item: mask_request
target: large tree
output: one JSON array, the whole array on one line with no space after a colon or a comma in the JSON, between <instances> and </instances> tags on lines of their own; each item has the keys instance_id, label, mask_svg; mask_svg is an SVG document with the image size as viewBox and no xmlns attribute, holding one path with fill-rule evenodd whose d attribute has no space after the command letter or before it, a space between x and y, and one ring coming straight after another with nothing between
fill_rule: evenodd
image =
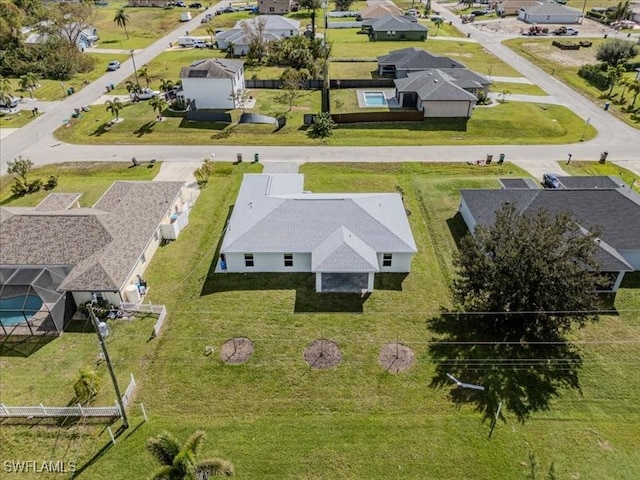
<instances>
[{"instance_id":1,"label":"large tree","mask_svg":"<svg viewBox=\"0 0 640 480\"><path fill-rule=\"evenodd\" d=\"M606 40L601 44L598 47L596 54L597 60L607 63L609 65L614 67L628 59L633 58L638 52L638 48L635 43L627 40L616 38Z\"/></svg>"},{"instance_id":2,"label":"large tree","mask_svg":"<svg viewBox=\"0 0 640 480\"><path fill-rule=\"evenodd\" d=\"M458 388L452 391L451 398L457 402L471 402L488 417L493 415L500 401L522 421L533 411L548 409L551 400L564 387L579 388L578 373L582 362L579 353L566 337L569 331L597 319L598 298L595 292L599 277L595 254L597 247L597 232L586 232L567 214L551 215L543 210L531 215L522 215L514 204L507 204L497 211L495 223L489 226L477 226L474 233L463 238L454 262L457 274L452 287L454 310L430 321L430 327L436 334L430 347L431 356L438 362L432 386L450 385L447 372L464 381L484 386L485 392Z\"/></svg>"},{"instance_id":3,"label":"large tree","mask_svg":"<svg viewBox=\"0 0 640 480\"><path fill-rule=\"evenodd\" d=\"M153 480L206 480L214 476L234 476L234 467L232 463L226 460L218 458L199 460L197 458L205 438L205 433L197 430L183 445L168 432L164 432L155 437L149 438L146 445L147 449L162 466L156 472L153 476Z\"/></svg>"},{"instance_id":4,"label":"large tree","mask_svg":"<svg viewBox=\"0 0 640 480\"><path fill-rule=\"evenodd\" d=\"M266 17L258 17L252 22L242 21L241 26L244 33L248 36L249 40L248 44L249 48L247 54L247 59L254 62L260 63L268 51L268 42L265 35L266 25L267 20Z\"/></svg>"},{"instance_id":5,"label":"large tree","mask_svg":"<svg viewBox=\"0 0 640 480\"><path fill-rule=\"evenodd\" d=\"M81 2L54 2L49 5L45 12L43 20L48 21L46 29L49 33L56 35L63 39L67 43L75 47L82 31L92 26L97 18L96 8L93 4Z\"/></svg>"}]
</instances>

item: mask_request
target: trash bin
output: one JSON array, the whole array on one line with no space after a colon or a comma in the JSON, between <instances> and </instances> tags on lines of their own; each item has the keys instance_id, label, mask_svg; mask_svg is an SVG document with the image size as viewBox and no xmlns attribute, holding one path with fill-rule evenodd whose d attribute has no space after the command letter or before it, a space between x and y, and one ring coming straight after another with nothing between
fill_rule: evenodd
<instances>
[{"instance_id":1,"label":"trash bin","mask_svg":"<svg viewBox=\"0 0 640 480\"><path fill-rule=\"evenodd\" d=\"M600 157L600 163L605 163L606 160L608 156L608 151L603 151L605 152L601 152Z\"/></svg>"},{"instance_id":2,"label":"trash bin","mask_svg":"<svg viewBox=\"0 0 640 480\"><path fill-rule=\"evenodd\" d=\"M70 90L72 94L75 93L75 88L76 87L72 86L68 89Z\"/></svg>"},{"instance_id":3,"label":"trash bin","mask_svg":"<svg viewBox=\"0 0 640 480\"><path fill-rule=\"evenodd\" d=\"M259 162L259 155L260 154L256 153L254 155L254 160L255 162Z\"/></svg>"},{"instance_id":4,"label":"trash bin","mask_svg":"<svg viewBox=\"0 0 640 480\"><path fill-rule=\"evenodd\" d=\"M71 88L68 88L67 90L67 94L68 96L72 94L73 92Z\"/></svg>"},{"instance_id":5,"label":"trash bin","mask_svg":"<svg viewBox=\"0 0 640 480\"><path fill-rule=\"evenodd\" d=\"M237 156L237 162L240 163L243 161L242 153L238 153Z\"/></svg>"},{"instance_id":6,"label":"trash bin","mask_svg":"<svg viewBox=\"0 0 640 480\"><path fill-rule=\"evenodd\" d=\"M608 110L610 106L610 102L608 100L606 103L605 101L604 107L604 111L608 111Z\"/></svg>"},{"instance_id":7,"label":"trash bin","mask_svg":"<svg viewBox=\"0 0 640 480\"><path fill-rule=\"evenodd\" d=\"M116 89L115 88L115 85L114 84L110 84L111 91L112 90Z\"/></svg>"},{"instance_id":8,"label":"trash bin","mask_svg":"<svg viewBox=\"0 0 640 480\"><path fill-rule=\"evenodd\" d=\"M498 163L502 164L504 162L505 158L505 154L503 153L502 152L499 156L499 160Z\"/></svg>"},{"instance_id":9,"label":"trash bin","mask_svg":"<svg viewBox=\"0 0 640 480\"><path fill-rule=\"evenodd\" d=\"M107 85L106 87L106 91L109 92L111 91L111 89L110 85Z\"/></svg>"},{"instance_id":10,"label":"trash bin","mask_svg":"<svg viewBox=\"0 0 640 480\"><path fill-rule=\"evenodd\" d=\"M493 156L492 154L487 154L486 159L486 163L488 164L492 162Z\"/></svg>"}]
</instances>

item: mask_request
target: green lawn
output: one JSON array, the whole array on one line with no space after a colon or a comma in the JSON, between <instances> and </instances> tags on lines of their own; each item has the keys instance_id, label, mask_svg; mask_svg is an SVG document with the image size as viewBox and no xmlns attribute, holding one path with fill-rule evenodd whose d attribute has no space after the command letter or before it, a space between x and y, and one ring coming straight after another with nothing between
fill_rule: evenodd
<instances>
[{"instance_id":1,"label":"green lawn","mask_svg":"<svg viewBox=\"0 0 640 480\"><path fill-rule=\"evenodd\" d=\"M546 96L547 94L545 91L536 85L526 84L521 83L501 82L494 82L490 87L492 92L499 92L508 91L512 94L534 95L541 96Z\"/></svg>"},{"instance_id":2,"label":"green lawn","mask_svg":"<svg viewBox=\"0 0 640 480\"><path fill-rule=\"evenodd\" d=\"M585 96L598 105L604 106L605 102L611 100L609 112L626 123L636 128L640 128L640 102L636 102L635 111L625 111L630 106L634 96L627 91L623 102L621 98L624 89L617 84L613 90L611 99L608 98L609 88L603 91L591 85L585 80L578 76L579 64L598 63L594 56L598 47L605 39L593 39L593 46L589 48L581 48L578 52L572 51L569 56L579 59L577 63L570 61L563 62L562 58L552 56L559 50L551 45L552 40L548 39L541 40L535 39L512 39L503 43L547 72L555 76L572 88ZM630 78L635 78L636 72L629 72L625 75ZM632 61L640 60L639 54Z\"/></svg>"},{"instance_id":3,"label":"green lawn","mask_svg":"<svg viewBox=\"0 0 640 480\"><path fill-rule=\"evenodd\" d=\"M83 469L80 479L147 478L155 465L143 448L147 438L167 429L183 440L196 428L209 433L202 457L221 456L234 462L239 479L330 479L341 478L524 479L529 450L534 451L543 470L554 461L559 478L602 479L634 479L640 467L636 441L640 434L639 377L630 373L637 362L637 344L640 323L630 309L639 309L638 279L626 282L616 301L620 316L606 317L574 335L584 361L580 377L581 392L562 392L547 411L535 413L530 420L520 425L508 410L488 441L489 427L471 407L455 408L447 398L448 390L428 387L435 368L428 349L431 334L424 321L449 303L448 285L451 279L451 260L455 245L451 232L460 232L458 188L498 187L497 177L525 175L511 164L485 168L463 165L384 164L306 165L301 170L306 174L305 189L317 192L353 191L360 192L403 190L419 252L401 290L378 289L363 303L348 304L360 313L309 312L336 305L328 298L311 293L311 279L305 275L219 275L209 271L230 204L234 202L242 173L260 165L223 166L208 182L180 239L159 250L146 273L153 301L167 304L170 314L161 337L147 343L148 324L133 322L116 330L109 344L118 377L123 380L133 370L140 387L130 414L132 426L112 448L103 427L78 424L67 428L4 426L0 431L1 457L73 460ZM64 392L56 398L68 399L67 374L96 356L95 338L89 334L68 334L50 343L29 358L2 357L2 399L39 402L45 388L33 387L32 396L19 390L29 390L26 378ZM301 356L308 342L323 337L339 343L344 362L337 368L324 371L309 370ZM378 364L379 350L386 342L402 341L414 350L416 362L406 374L387 375ZM218 355L221 343L234 336L248 336L257 347L249 363L233 367L220 363ZM141 425L139 402L143 402L150 421ZM2 478L51 478L45 475L8 475ZM207 344L216 349L209 358L202 354ZM49 361L57 368L41 369Z\"/></svg>"},{"instance_id":4,"label":"green lawn","mask_svg":"<svg viewBox=\"0 0 640 480\"><path fill-rule=\"evenodd\" d=\"M31 121L37 117L32 115L30 111L24 111L20 110L15 113L6 114L4 113L0 114L0 128L18 128L23 126L27 124Z\"/></svg>"},{"instance_id":5,"label":"green lawn","mask_svg":"<svg viewBox=\"0 0 640 480\"><path fill-rule=\"evenodd\" d=\"M450 57L461 62L470 69L485 75L510 76L521 76L518 72L491 54L479 44L460 41L447 41L427 40L423 42L419 41L388 41L370 42L366 35L358 34L356 29L338 29L328 31L328 40L333 42L332 56L343 59L370 59L374 62L376 57L387 54L391 51L412 47L423 49L433 53Z\"/></svg>"},{"instance_id":6,"label":"green lawn","mask_svg":"<svg viewBox=\"0 0 640 480\"><path fill-rule=\"evenodd\" d=\"M466 126L459 120L432 120L420 122L408 122L357 124L344 124L335 128L333 136L323 142L308 138L302 126L303 113L317 113L320 108L320 92L305 90L291 113L287 106L276 101L281 91L256 89L249 92L258 99L254 111L268 115L287 114L287 125L278 131L271 125L259 125L217 124L205 122L188 122L180 117L166 117L162 123L155 123L156 115L147 102L126 105L120 116L125 119L108 130L104 126L113 116L99 105L83 114L83 118L74 122L71 128L61 127L55 132L56 138L69 143L98 144L162 144L169 135L175 144L271 145L439 145L443 144L462 145L485 144L566 144L578 141L583 131L584 121L563 106L509 102L487 108L477 107ZM585 139L593 138L595 130L589 125ZM234 122L239 116L241 111L233 111Z\"/></svg>"}]
</instances>

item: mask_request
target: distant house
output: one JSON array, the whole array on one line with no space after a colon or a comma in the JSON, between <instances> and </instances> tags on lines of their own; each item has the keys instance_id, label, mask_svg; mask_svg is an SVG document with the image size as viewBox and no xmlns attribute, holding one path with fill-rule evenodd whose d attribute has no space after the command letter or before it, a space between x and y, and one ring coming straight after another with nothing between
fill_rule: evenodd
<instances>
[{"instance_id":1,"label":"distant house","mask_svg":"<svg viewBox=\"0 0 640 480\"><path fill-rule=\"evenodd\" d=\"M128 6L133 7L166 7L174 3L173 0L128 0Z\"/></svg>"},{"instance_id":2,"label":"distant house","mask_svg":"<svg viewBox=\"0 0 640 480\"><path fill-rule=\"evenodd\" d=\"M94 46L99 39L97 29L93 27L89 27L82 30L77 37L76 44L81 51ZM24 42L25 45L30 46L35 46L46 43L51 36L51 34L43 31L44 32L38 32L30 33Z\"/></svg>"},{"instance_id":3,"label":"distant house","mask_svg":"<svg viewBox=\"0 0 640 480\"><path fill-rule=\"evenodd\" d=\"M295 36L299 34L300 22L284 17L276 15L261 15L249 20L243 20L239 21L235 24L234 28L220 33L216 37L217 47L222 50L228 50L229 46L233 45L233 54L239 56L246 55L249 50L249 46L251 42L251 32L256 32L261 28L264 41L269 42L282 38Z\"/></svg>"},{"instance_id":4,"label":"distant house","mask_svg":"<svg viewBox=\"0 0 640 480\"><path fill-rule=\"evenodd\" d=\"M396 91L396 99L399 105L405 108L414 107L423 113L425 118L469 118L478 100L479 91L486 91L490 82L487 78L466 69L457 69L431 69L419 72L414 72L403 78L394 80Z\"/></svg>"},{"instance_id":5,"label":"distant house","mask_svg":"<svg viewBox=\"0 0 640 480\"><path fill-rule=\"evenodd\" d=\"M600 272L606 276L607 282L599 287L600 291L615 292L619 288L625 273L640 270L640 196L617 177L559 177L561 187L557 189L532 188L530 184L503 183L503 189L487 189L461 190L461 201L459 210L469 230L473 234L477 225L492 225L495 221L495 212L507 203L514 204L521 214L535 214L541 210L546 210L552 215L564 212L570 214L586 232L598 231L600 235L597 244L596 259L600 265Z\"/></svg>"},{"instance_id":6,"label":"distant house","mask_svg":"<svg viewBox=\"0 0 640 480\"><path fill-rule=\"evenodd\" d=\"M158 182L116 181L92 207L79 207L80 194L66 193L51 194L35 207L0 207L0 214L0 315L0 336L17 331L24 335L33 335L62 332L66 322L75 311L77 305L92 300L93 295L117 306L122 302L138 303L145 290L140 278L163 239L175 239L188 222L191 199L186 198L184 182Z\"/></svg>"},{"instance_id":7,"label":"distant house","mask_svg":"<svg viewBox=\"0 0 640 480\"><path fill-rule=\"evenodd\" d=\"M496 3L495 9L498 14L508 15L518 15L521 9L536 6L541 3L536 0L503 0Z\"/></svg>"},{"instance_id":8,"label":"distant house","mask_svg":"<svg viewBox=\"0 0 640 480\"><path fill-rule=\"evenodd\" d=\"M258 13L262 15L280 15L290 13L292 5L292 0L258 0Z\"/></svg>"},{"instance_id":9,"label":"distant house","mask_svg":"<svg viewBox=\"0 0 640 480\"><path fill-rule=\"evenodd\" d=\"M234 208L225 231L217 271L245 273L260 272L311 272L315 274L317 292L343 291L354 292L373 291L375 274L381 272L410 272L412 257L417 251L401 195L397 193L357 193L317 194L304 191L304 176L300 174L245 174Z\"/></svg>"},{"instance_id":10,"label":"distant house","mask_svg":"<svg viewBox=\"0 0 640 480\"><path fill-rule=\"evenodd\" d=\"M550 2L528 7L521 8L518 14L518 18L526 23L535 24L581 24L584 16L580 10L562 5L554 2Z\"/></svg>"},{"instance_id":11,"label":"distant house","mask_svg":"<svg viewBox=\"0 0 640 480\"><path fill-rule=\"evenodd\" d=\"M403 11L392 2L381 1L372 3L363 9L358 12L359 16L362 20L366 20L380 17L390 15L396 15L400 16L403 15Z\"/></svg>"},{"instance_id":12,"label":"distant house","mask_svg":"<svg viewBox=\"0 0 640 480\"><path fill-rule=\"evenodd\" d=\"M195 103L195 107L201 109L232 109L236 107L238 92L244 90L245 86L243 61L226 59L210 58L211 59L197 61L188 67L183 67L179 75L182 82L183 96Z\"/></svg>"},{"instance_id":13,"label":"distant house","mask_svg":"<svg viewBox=\"0 0 640 480\"><path fill-rule=\"evenodd\" d=\"M367 33L371 41L426 40L428 33L428 28L418 23L418 19L413 16L387 15L363 21L361 28L363 32Z\"/></svg>"},{"instance_id":14,"label":"distant house","mask_svg":"<svg viewBox=\"0 0 640 480\"><path fill-rule=\"evenodd\" d=\"M378 70L378 75L391 75L395 78L405 78L410 72L422 71L427 69L440 68L466 68L463 64L448 57L433 54L424 50L413 47L393 51L386 55L383 55L377 58Z\"/></svg>"}]
</instances>

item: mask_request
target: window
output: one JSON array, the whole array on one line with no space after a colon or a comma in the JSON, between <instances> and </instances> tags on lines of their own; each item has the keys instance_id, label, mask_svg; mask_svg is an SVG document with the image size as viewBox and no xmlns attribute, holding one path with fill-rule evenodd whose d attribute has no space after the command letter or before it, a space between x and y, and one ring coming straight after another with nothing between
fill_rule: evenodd
<instances>
[{"instance_id":1,"label":"window","mask_svg":"<svg viewBox=\"0 0 640 480\"><path fill-rule=\"evenodd\" d=\"M245 254L244 256L245 262L245 266L248 267L254 267L254 258L253 254Z\"/></svg>"},{"instance_id":2,"label":"window","mask_svg":"<svg viewBox=\"0 0 640 480\"><path fill-rule=\"evenodd\" d=\"M383 254L383 267L391 267L392 265L392 254L388 253L384 253L386 254Z\"/></svg>"},{"instance_id":3,"label":"window","mask_svg":"<svg viewBox=\"0 0 640 480\"><path fill-rule=\"evenodd\" d=\"M275 8L273 7L269 7L269 11L270 13L274 13L275 12Z\"/></svg>"},{"instance_id":4,"label":"window","mask_svg":"<svg viewBox=\"0 0 640 480\"><path fill-rule=\"evenodd\" d=\"M284 254L284 266L287 267L293 267L293 254Z\"/></svg>"}]
</instances>

